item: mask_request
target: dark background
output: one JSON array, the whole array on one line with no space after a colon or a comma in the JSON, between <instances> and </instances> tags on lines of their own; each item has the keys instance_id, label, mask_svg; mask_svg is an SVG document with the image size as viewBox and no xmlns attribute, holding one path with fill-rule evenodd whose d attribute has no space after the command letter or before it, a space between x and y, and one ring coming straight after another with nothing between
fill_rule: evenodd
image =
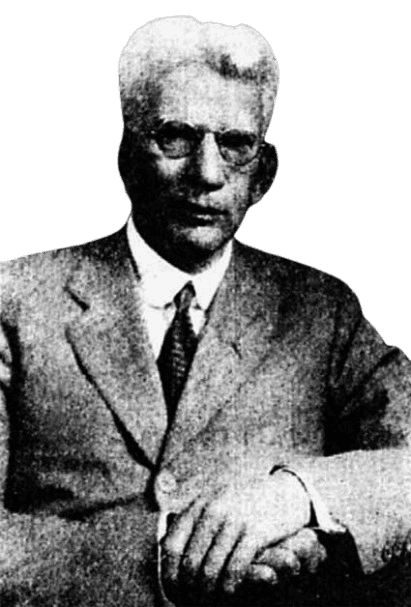
<instances>
[{"instance_id":1,"label":"dark background","mask_svg":"<svg viewBox=\"0 0 411 607\"><path fill-rule=\"evenodd\" d=\"M365 313L387 342L401 346L411 357L410 215L411 117L411 44L409 34L411 6L405 1L347 0L343 2L292 0L240 3L234 13L232 6L213 0L195 7L196 18L232 24L247 23L260 31L270 42L281 67L279 97L268 139L277 145L280 165L276 182L264 201L250 213L240 235L247 243L320 268L345 280L359 296ZM124 224L130 207L115 165L122 127L117 82L117 61L122 48L132 31L150 19L171 14L192 14L194 4L187 0L140 2L130 0L59 3L48 0L7 3L0 10L1 111L0 260L82 242L110 233Z\"/></svg>"}]
</instances>

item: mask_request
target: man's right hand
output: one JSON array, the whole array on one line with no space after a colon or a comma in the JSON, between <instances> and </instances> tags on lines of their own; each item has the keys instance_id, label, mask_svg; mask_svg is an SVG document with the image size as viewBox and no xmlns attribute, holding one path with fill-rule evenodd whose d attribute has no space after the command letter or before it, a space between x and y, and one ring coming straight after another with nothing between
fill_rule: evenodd
<instances>
[{"instance_id":1,"label":"man's right hand","mask_svg":"<svg viewBox=\"0 0 411 607\"><path fill-rule=\"evenodd\" d=\"M331 604L352 605L374 604L374 599L369 603L368 588L354 539L348 531L337 533L328 533L320 529L304 528L293 535L257 554L247 573L244 585L236 603L229 603L237 607L241 604L253 604L275 606L293 605L303 607L309 605L327 606ZM388 604L396 601L384 601Z\"/></svg>"},{"instance_id":2,"label":"man's right hand","mask_svg":"<svg viewBox=\"0 0 411 607\"><path fill-rule=\"evenodd\" d=\"M273 585L284 582L301 575L314 575L327 558L327 551L319 539L315 530L308 528L303 528L299 532L276 545L265 549L258 555L248 569L246 578L249 583L253 583Z\"/></svg>"}]
</instances>

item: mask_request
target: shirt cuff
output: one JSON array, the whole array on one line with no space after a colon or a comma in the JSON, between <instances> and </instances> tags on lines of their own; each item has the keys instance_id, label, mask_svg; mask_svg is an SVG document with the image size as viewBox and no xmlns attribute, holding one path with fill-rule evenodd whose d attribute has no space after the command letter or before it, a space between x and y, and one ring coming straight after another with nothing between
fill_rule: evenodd
<instances>
[{"instance_id":1,"label":"shirt cuff","mask_svg":"<svg viewBox=\"0 0 411 607\"><path fill-rule=\"evenodd\" d=\"M271 475L281 471L293 475L301 484L309 496L311 504L311 520L309 526L313 528L317 528L326 533L331 534L339 534L344 533L348 530L333 518L324 502L313 485L307 473L302 473L285 465L275 465L270 472Z\"/></svg>"},{"instance_id":2,"label":"shirt cuff","mask_svg":"<svg viewBox=\"0 0 411 607\"><path fill-rule=\"evenodd\" d=\"M347 529L333 518L330 513L324 502L313 485L307 473L302 473L291 468L285 465L275 465L270 472L271 475L281 471L293 475L301 484L307 493L310 499L312 516L309 527L318 529L329 535L346 533ZM158 549L157 568L158 582L161 607L175 607L175 604L170 601L166 596L162 585L161 564L161 541L166 534L168 525L168 516L171 514L167 511L161 511L159 517L157 532L157 545Z\"/></svg>"}]
</instances>

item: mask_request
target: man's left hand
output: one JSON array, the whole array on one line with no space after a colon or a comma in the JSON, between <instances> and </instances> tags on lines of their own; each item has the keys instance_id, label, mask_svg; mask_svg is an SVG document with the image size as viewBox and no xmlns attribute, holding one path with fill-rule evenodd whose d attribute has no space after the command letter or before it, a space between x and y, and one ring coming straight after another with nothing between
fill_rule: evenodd
<instances>
[{"instance_id":1,"label":"man's left hand","mask_svg":"<svg viewBox=\"0 0 411 607\"><path fill-rule=\"evenodd\" d=\"M194 603L212 601L217 597L232 596L244 580L257 553L293 535L308 524L310 516L310 499L304 488L295 476L284 472L280 472L266 479L242 484L238 479L211 495L198 497L180 514L175 515L162 543L162 571L163 583L166 594L177 603L190 601Z\"/></svg>"}]
</instances>

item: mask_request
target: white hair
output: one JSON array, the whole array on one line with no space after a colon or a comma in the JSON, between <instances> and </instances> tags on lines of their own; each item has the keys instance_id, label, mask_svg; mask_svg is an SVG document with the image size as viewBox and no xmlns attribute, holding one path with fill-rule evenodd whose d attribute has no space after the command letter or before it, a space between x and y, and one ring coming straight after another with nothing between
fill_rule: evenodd
<instances>
[{"instance_id":1,"label":"white hair","mask_svg":"<svg viewBox=\"0 0 411 607\"><path fill-rule=\"evenodd\" d=\"M253 82L258 86L261 97L261 111L264 125L266 129L270 121L278 88L279 74L278 64L270 47L264 37L251 27L245 25L229 26L209 22L203 23L191 17L167 17L152 21L136 30L131 36L121 54L119 65L119 83L123 115L125 123L131 125L146 115L150 108L158 85L163 77L178 66L193 63L205 64L226 78L234 78L247 82Z\"/></svg>"}]
</instances>

